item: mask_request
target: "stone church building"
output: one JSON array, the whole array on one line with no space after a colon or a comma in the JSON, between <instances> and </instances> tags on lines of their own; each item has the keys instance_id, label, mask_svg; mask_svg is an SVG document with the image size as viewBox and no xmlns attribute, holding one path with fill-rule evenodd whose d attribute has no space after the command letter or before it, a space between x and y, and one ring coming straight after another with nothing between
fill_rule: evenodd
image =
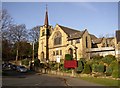
<instances>
[{"instance_id":1,"label":"stone church building","mask_svg":"<svg viewBox=\"0 0 120 88\"><path fill-rule=\"evenodd\" d=\"M71 56L75 59L85 58L90 59L91 56L93 55L100 54L98 55L110 54L115 55L115 49L116 51L115 44L116 38L98 38L94 35L90 34L87 29L85 29L82 31L76 30L69 27L66 27L62 25L58 24L53 28L50 24L49 26L48 13L48 11L46 10L45 16L44 25L40 27L39 47L38 50L38 59L42 60L40 61L45 61L49 60L50 61L56 61L57 58L63 59L65 58L65 54L71 54Z\"/></svg>"}]
</instances>

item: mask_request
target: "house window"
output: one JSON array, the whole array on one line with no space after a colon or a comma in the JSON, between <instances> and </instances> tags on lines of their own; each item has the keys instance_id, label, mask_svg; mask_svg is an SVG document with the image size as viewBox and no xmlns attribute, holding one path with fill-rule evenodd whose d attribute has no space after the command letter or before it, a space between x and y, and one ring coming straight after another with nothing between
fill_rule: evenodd
<instances>
[{"instance_id":1,"label":"house window","mask_svg":"<svg viewBox=\"0 0 120 88\"><path fill-rule=\"evenodd\" d=\"M55 56L55 51L53 51L53 56Z\"/></svg>"},{"instance_id":2,"label":"house window","mask_svg":"<svg viewBox=\"0 0 120 88\"><path fill-rule=\"evenodd\" d=\"M55 34L54 41L54 45L60 45L62 42L62 36L60 32L56 32Z\"/></svg>"},{"instance_id":3,"label":"house window","mask_svg":"<svg viewBox=\"0 0 120 88\"><path fill-rule=\"evenodd\" d=\"M71 46L73 44L73 40L71 40Z\"/></svg>"},{"instance_id":4,"label":"house window","mask_svg":"<svg viewBox=\"0 0 120 88\"><path fill-rule=\"evenodd\" d=\"M88 48L88 39L86 35L86 48Z\"/></svg>"},{"instance_id":5,"label":"house window","mask_svg":"<svg viewBox=\"0 0 120 88\"><path fill-rule=\"evenodd\" d=\"M62 50L60 50L60 55L62 55Z\"/></svg>"},{"instance_id":6,"label":"house window","mask_svg":"<svg viewBox=\"0 0 120 88\"><path fill-rule=\"evenodd\" d=\"M80 43L80 39L76 39L76 43Z\"/></svg>"},{"instance_id":7,"label":"house window","mask_svg":"<svg viewBox=\"0 0 120 88\"><path fill-rule=\"evenodd\" d=\"M43 37L45 35L45 31L43 29L42 34Z\"/></svg>"},{"instance_id":8,"label":"house window","mask_svg":"<svg viewBox=\"0 0 120 88\"><path fill-rule=\"evenodd\" d=\"M47 34L49 37L50 33L49 29L47 29L47 30Z\"/></svg>"},{"instance_id":9,"label":"house window","mask_svg":"<svg viewBox=\"0 0 120 88\"><path fill-rule=\"evenodd\" d=\"M59 55L58 49L56 52L56 55Z\"/></svg>"}]
</instances>

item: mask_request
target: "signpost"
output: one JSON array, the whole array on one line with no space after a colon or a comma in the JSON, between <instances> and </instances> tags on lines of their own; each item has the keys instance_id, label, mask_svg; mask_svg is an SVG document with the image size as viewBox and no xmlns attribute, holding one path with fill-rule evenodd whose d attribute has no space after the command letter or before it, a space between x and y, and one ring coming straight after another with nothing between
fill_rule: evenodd
<instances>
[{"instance_id":1,"label":"signpost","mask_svg":"<svg viewBox=\"0 0 120 88\"><path fill-rule=\"evenodd\" d=\"M59 70L60 60L60 56L57 56L56 61L58 64L58 72Z\"/></svg>"}]
</instances>

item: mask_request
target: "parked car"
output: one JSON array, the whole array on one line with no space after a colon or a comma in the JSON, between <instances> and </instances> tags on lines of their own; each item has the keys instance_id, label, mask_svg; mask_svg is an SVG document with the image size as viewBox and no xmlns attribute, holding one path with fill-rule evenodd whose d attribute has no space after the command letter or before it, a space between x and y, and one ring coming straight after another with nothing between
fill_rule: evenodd
<instances>
[{"instance_id":1,"label":"parked car","mask_svg":"<svg viewBox=\"0 0 120 88\"><path fill-rule=\"evenodd\" d=\"M6 63L2 64L2 69L11 69L12 64L10 63Z\"/></svg>"},{"instance_id":2,"label":"parked car","mask_svg":"<svg viewBox=\"0 0 120 88\"><path fill-rule=\"evenodd\" d=\"M12 65L11 68L13 70L17 70L17 65Z\"/></svg>"},{"instance_id":3,"label":"parked car","mask_svg":"<svg viewBox=\"0 0 120 88\"><path fill-rule=\"evenodd\" d=\"M23 66L17 66L16 70L17 68L17 71L22 72L27 72L29 70Z\"/></svg>"},{"instance_id":4,"label":"parked car","mask_svg":"<svg viewBox=\"0 0 120 88\"><path fill-rule=\"evenodd\" d=\"M9 63L7 64L9 65L7 65L10 70L13 64Z\"/></svg>"}]
</instances>

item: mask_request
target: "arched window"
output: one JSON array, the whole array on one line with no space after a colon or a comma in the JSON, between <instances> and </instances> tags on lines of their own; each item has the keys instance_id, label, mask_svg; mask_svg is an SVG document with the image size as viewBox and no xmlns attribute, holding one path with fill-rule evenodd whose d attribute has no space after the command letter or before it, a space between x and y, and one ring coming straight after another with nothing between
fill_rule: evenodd
<instances>
[{"instance_id":1,"label":"arched window","mask_svg":"<svg viewBox=\"0 0 120 88\"><path fill-rule=\"evenodd\" d=\"M73 56L73 49L71 48L70 47L68 51L71 56L72 58Z\"/></svg>"},{"instance_id":2,"label":"arched window","mask_svg":"<svg viewBox=\"0 0 120 88\"><path fill-rule=\"evenodd\" d=\"M44 58L44 52L42 50L41 55L41 59L43 62Z\"/></svg>"},{"instance_id":3,"label":"arched window","mask_svg":"<svg viewBox=\"0 0 120 88\"><path fill-rule=\"evenodd\" d=\"M60 32L56 32L54 38L54 45L58 45L62 44L62 36Z\"/></svg>"},{"instance_id":4,"label":"arched window","mask_svg":"<svg viewBox=\"0 0 120 88\"><path fill-rule=\"evenodd\" d=\"M88 39L86 35L86 48L88 48Z\"/></svg>"}]
</instances>

